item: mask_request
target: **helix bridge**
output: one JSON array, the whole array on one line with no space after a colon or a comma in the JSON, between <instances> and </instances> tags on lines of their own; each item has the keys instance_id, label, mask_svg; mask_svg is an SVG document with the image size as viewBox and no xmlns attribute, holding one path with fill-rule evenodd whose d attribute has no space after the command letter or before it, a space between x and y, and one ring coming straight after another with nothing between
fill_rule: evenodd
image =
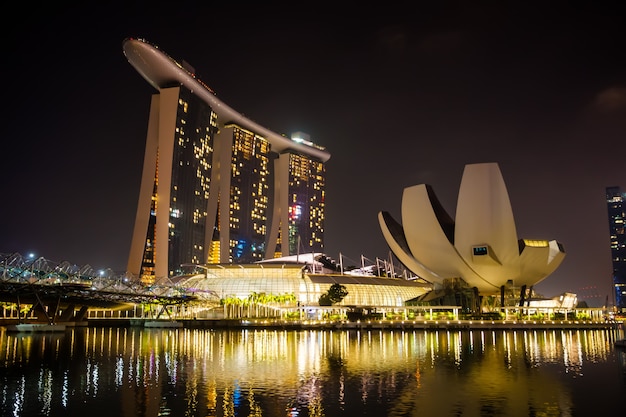
<instances>
[{"instance_id":1,"label":"helix bridge","mask_svg":"<svg viewBox=\"0 0 626 417\"><path fill-rule=\"evenodd\" d=\"M46 312L65 310L73 313L76 308L84 312L91 308L120 309L139 304L148 305L171 306L189 303L197 300L196 296L187 289L167 279L150 285L144 284L136 277L125 274L117 274L110 270L94 270L90 265L78 266L67 261L55 262L42 257L36 258L31 256L25 257L18 253L0 255L0 302L4 304L13 303L20 305L28 305L52 318L55 314Z\"/></svg>"}]
</instances>

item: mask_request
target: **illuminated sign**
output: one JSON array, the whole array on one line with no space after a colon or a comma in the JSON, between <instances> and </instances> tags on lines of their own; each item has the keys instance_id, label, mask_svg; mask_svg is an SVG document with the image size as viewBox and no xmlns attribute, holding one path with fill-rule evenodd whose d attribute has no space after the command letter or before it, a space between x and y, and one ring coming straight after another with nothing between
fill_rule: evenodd
<instances>
[{"instance_id":1,"label":"illuminated sign","mask_svg":"<svg viewBox=\"0 0 626 417\"><path fill-rule=\"evenodd\" d=\"M473 247L473 255L475 256L479 256L488 255L488 247L486 246L477 246Z\"/></svg>"}]
</instances>

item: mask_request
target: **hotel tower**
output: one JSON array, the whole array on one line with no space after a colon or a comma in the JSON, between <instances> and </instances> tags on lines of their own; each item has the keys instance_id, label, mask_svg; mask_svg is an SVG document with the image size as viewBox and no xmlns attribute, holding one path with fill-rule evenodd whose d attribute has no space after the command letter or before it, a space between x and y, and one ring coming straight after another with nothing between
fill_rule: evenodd
<instances>
[{"instance_id":1,"label":"hotel tower","mask_svg":"<svg viewBox=\"0 0 626 417\"><path fill-rule=\"evenodd\" d=\"M298 132L286 137L257 124L220 101L209 87L196 77L193 69L185 63L181 64L145 40L128 38L123 43L123 51L129 62L158 92L152 96L147 131L146 144L136 218L132 238L127 270L147 282L180 274L187 264L241 264L300 253L322 252L324 244L325 189L325 163L331 156L325 149L312 143L306 134Z\"/></svg>"},{"instance_id":2,"label":"hotel tower","mask_svg":"<svg viewBox=\"0 0 626 417\"><path fill-rule=\"evenodd\" d=\"M626 195L621 191L620 187L613 186L606 188L606 197L608 213L611 254L612 258L613 274L613 281L615 300L615 306L618 313L626 313L626 230L625 199Z\"/></svg>"}]
</instances>

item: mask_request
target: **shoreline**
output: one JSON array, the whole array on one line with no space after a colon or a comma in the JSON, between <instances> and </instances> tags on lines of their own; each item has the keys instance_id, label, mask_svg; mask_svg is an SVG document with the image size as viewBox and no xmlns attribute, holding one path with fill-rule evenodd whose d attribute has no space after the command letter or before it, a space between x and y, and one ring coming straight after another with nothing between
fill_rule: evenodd
<instances>
[{"instance_id":1,"label":"shoreline","mask_svg":"<svg viewBox=\"0 0 626 417\"><path fill-rule=\"evenodd\" d=\"M175 327L193 329L272 329L295 330L411 330L470 330L479 329L500 330L565 329L618 329L623 327L623 321L571 321L561 320L557 321L509 320L410 320L335 321L300 321L273 319L181 319L177 320L125 319L118 319L120 325L160 328ZM89 319L89 327L99 327L112 325L111 319ZM146 322L150 322L149 326L145 326Z\"/></svg>"},{"instance_id":2,"label":"shoreline","mask_svg":"<svg viewBox=\"0 0 626 417\"><path fill-rule=\"evenodd\" d=\"M284 330L354 330L358 331L381 330L538 330L625 329L624 321L547 320L543 321L530 320L403 320L341 321L318 321L314 320L302 321L271 319L148 319L122 318L93 318L80 322L57 322L49 326L64 326L68 328L101 327L138 327L160 329L170 328L189 329L261 329ZM17 320L5 319L0 319L0 327L7 331L16 331ZM45 323L27 322L38 325L34 331L45 331Z\"/></svg>"}]
</instances>

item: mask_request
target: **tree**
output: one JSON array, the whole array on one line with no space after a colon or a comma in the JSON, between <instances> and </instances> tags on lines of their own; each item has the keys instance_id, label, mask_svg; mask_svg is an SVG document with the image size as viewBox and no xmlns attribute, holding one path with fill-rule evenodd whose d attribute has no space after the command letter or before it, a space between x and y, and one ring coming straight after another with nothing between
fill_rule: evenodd
<instances>
[{"instance_id":1,"label":"tree","mask_svg":"<svg viewBox=\"0 0 626 417\"><path fill-rule=\"evenodd\" d=\"M319 306L330 306L339 302L345 298L349 294L345 286L340 284L335 283L331 285L328 291L320 296L319 301Z\"/></svg>"},{"instance_id":2,"label":"tree","mask_svg":"<svg viewBox=\"0 0 626 417\"><path fill-rule=\"evenodd\" d=\"M328 292L324 293L319 297L319 305L322 306L330 306L332 305L332 301L330 299Z\"/></svg>"}]
</instances>

